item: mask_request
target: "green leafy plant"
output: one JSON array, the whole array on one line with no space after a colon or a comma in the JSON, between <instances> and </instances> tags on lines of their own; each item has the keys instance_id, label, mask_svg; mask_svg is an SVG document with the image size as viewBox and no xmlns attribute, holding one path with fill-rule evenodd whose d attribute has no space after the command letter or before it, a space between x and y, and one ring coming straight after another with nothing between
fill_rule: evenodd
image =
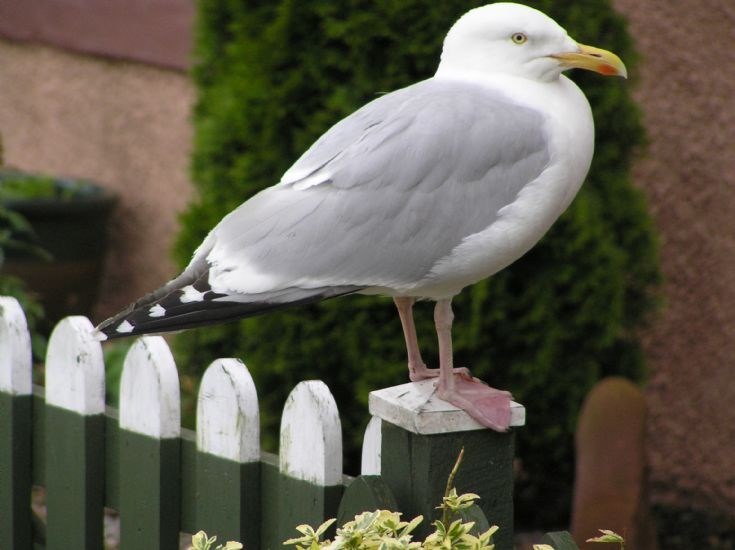
<instances>
[{"instance_id":1,"label":"green leafy plant","mask_svg":"<svg viewBox=\"0 0 735 550\"><path fill-rule=\"evenodd\" d=\"M4 201L29 197L36 198L54 198L57 192L54 179L48 176L35 176L23 174L19 172L12 172L4 171L0 180L0 201Z\"/></svg>"},{"instance_id":2,"label":"green leafy plant","mask_svg":"<svg viewBox=\"0 0 735 550\"><path fill-rule=\"evenodd\" d=\"M599 529L602 535L588 539L587 538L587 542L610 543L615 543L619 544L620 550L625 550L625 541L623 537L613 531L609 530Z\"/></svg>"},{"instance_id":3,"label":"green leafy plant","mask_svg":"<svg viewBox=\"0 0 735 550\"><path fill-rule=\"evenodd\" d=\"M96 188L85 181L60 179L45 175L30 174L14 170L3 169L0 173L0 202L5 203L30 199L46 199L58 201L70 200L79 196L96 192Z\"/></svg>"},{"instance_id":4,"label":"green leafy plant","mask_svg":"<svg viewBox=\"0 0 735 550\"><path fill-rule=\"evenodd\" d=\"M192 545L189 550L239 550L243 548L243 546L240 542L229 541L224 544L214 546L217 538L216 536L208 537L204 531L200 531L192 536Z\"/></svg>"},{"instance_id":5,"label":"green leafy plant","mask_svg":"<svg viewBox=\"0 0 735 550\"><path fill-rule=\"evenodd\" d=\"M32 227L22 215L6 207L0 201L0 267L8 250L10 250L27 253L37 258L46 259L50 259L49 253L36 244L36 237Z\"/></svg>"},{"instance_id":6,"label":"green leafy plant","mask_svg":"<svg viewBox=\"0 0 735 550\"><path fill-rule=\"evenodd\" d=\"M442 502L437 508L443 510L442 521L446 525L449 521L451 516L458 514L461 510L465 510L473 505L474 501L481 497L473 493L468 493L458 496L454 485L454 481L464 456L465 450L463 446L460 451L453 467L449 474Z\"/></svg>"},{"instance_id":7,"label":"green leafy plant","mask_svg":"<svg viewBox=\"0 0 735 550\"><path fill-rule=\"evenodd\" d=\"M336 535L333 540L321 539L335 520L330 519L315 529L308 525L300 525L295 528L302 536L286 540L284 544L293 546L298 550L315 550L319 549L342 550L352 549L369 550L420 549L493 550L492 537L499 527L494 526L483 533L473 535L474 522L464 522L460 519L448 523L442 519L434 522L434 531L421 542L412 540L412 533L423 520L421 515L410 521L400 521L401 513L385 510L376 510L360 514L336 530ZM453 513L471 506L478 497L474 495L457 495L453 488L453 494L446 497L441 507Z\"/></svg>"}]
</instances>

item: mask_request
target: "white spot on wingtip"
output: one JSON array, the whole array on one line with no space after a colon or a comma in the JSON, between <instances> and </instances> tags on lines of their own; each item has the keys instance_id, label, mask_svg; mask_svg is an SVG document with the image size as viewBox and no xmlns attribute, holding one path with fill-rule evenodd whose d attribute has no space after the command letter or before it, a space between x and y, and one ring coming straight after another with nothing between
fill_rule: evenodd
<instances>
[{"instance_id":1,"label":"white spot on wingtip","mask_svg":"<svg viewBox=\"0 0 735 550\"><path fill-rule=\"evenodd\" d=\"M166 311L160 304L155 305L149 309L149 316L152 317L161 317L165 315Z\"/></svg>"},{"instance_id":2,"label":"white spot on wingtip","mask_svg":"<svg viewBox=\"0 0 735 550\"><path fill-rule=\"evenodd\" d=\"M134 327L129 321L125 320L117 327L116 332L121 333L131 333L134 329Z\"/></svg>"},{"instance_id":3,"label":"white spot on wingtip","mask_svg":"<svg viewBox=\"0 0 735 550\"><path fill-rule=\"evenodd\" d=\"M203 300L204 294L193 287L194 286L189 285L181 289L182 293L180 300L182 303L186 303Z\"/></svg>"},{"instance_id":4,"label":"white spot on wingtip","mask_svg":"<svg viewBox=\"0 0 735 550\"><path fill-rule=\"evenodd\" d=\"M91 332L91 337L93 341L102 342L107 341L108 337L105 333L97 329L96 329Z\"/></svg>"}]
</instances>

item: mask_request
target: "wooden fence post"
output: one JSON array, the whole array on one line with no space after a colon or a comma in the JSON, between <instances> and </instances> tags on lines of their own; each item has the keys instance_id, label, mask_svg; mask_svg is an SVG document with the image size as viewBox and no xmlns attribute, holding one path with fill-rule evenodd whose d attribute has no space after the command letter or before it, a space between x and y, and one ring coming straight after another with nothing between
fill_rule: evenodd
<instances>
[{"instance_id":1,"label":"wooden fence post","mask_svg":"<svg viewBox=\"0 0 735 550\"><path fill-rule=\"evenodd\" d=\"M31 549L31 490L32 482L31 459L32 424L32 385L31 344L25 316L19 304L14 298L0 296L0 548Z\"/></svg>"},{"instance_id":2,"label":"wooden fence post","mask_svg":"<svg viewBox=\"0 0 735 550\"><path fill-rule=\"evenodd\" d=\"M119 425L120 471L119 503L121 548L132 550L179 550L180 501L180 403L178 374L171 352L162 337L155 336L138 339L126 356L120 383Z\"/></svg>"},{"instance_id":3,"label":"wooden fence post","mask_svg":"<svg viewBox=\"0 0 735 550\"><path fill-rule=\"evenodd\" d=\"M304 381L297 385L286 400L281 422L279 458L277 482L273 483L272 476L266 475L263 479L263 527L264 533L263 548L281 548L284 540L298 535L295 526L304 523L318 525L326 519L336 516L343 489L341 424L336 403L327 386L322 381ZM264 475L271 471L266 469Z\"/></svg>"},{"instance_id":4,"label":"wooden fence post","mask_svg":"<svg viewBox=\"0 0 735 550\"><path fill-rule=\"evenodd\" d=\"M484 428L458 408L437 398L434 393L435 380L427 380L371 392L369 399L370 413L382 419L381 475L392 491L405 518L412 518L420 514L424 516L423 533L440 514L436 507L441 504L448 477L461 448L465 448L464 459L455 480L456 491L477 493L481 498L477 503L491 525L499 525L500 529L494 538L497 550L511 550L513 535L513 507L512 503L513 483L512 464L514 449L513 431L498 433ZM525 422L525 409L520 405L513 403L510 426L522 426Z\"/></svg>"},{"instance_id":5,"label":"wooden fence post","mask_svg":"<svg viewBox=\"0 0 735 550\"><path fill-rule=\"evenodd\" d=\"M237 359L217 359L207 369L202 379L198 395L197 418L196 514L197 528L205 530L209 536L217 535L218 541L235 540L242 542L246 548L260 548L260 451L259 408L256 390L252 378L245 365Z\"/></svg>"},{"instance_id":6,"label":"wooden fence post","mask_svg":"<svg viewBox=\"0 0 735 550\"><path fill-rule=\"evenodd\" d=\"M47 549L101 549L103 545L104 455L104 405L105 385L104 368L101 345L91 337L93 326L84 316L66 317L56 325L49 340L46 362L46 437Z\"/></svg>"}]
</instances>

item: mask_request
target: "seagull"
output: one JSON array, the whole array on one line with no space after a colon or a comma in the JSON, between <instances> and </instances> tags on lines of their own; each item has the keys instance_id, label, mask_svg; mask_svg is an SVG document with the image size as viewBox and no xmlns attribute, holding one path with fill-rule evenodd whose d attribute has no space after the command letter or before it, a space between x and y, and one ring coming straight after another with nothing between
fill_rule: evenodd
<instances>
[{"instance_id":1,"label":"seagull","mask_svg":"<svg viewBox=\"0 0 735 550\"><path fill-rule=\"evenodd\" d=\"M278 183L258 193L223 218L209 233L182 274L96 327L98 339L174 331L226 321L354 293L393 297L406 341L410 381L435 379L436 396L461 408L483 425L500 432L509 429L511 393L495 389L453 365L451 301L462 289L503 269L532 248L570 204L587 175L593 153L594 128L590 105L581 91L563 72L574 67L626 78L626 67L616 54L576 42L553 20L536 9L513 3L495 3L472 9L457 20L446 35L438 68L434 77L378 97L330 128L287 170ZM421 357L412 311L415 300L435 300L434 316L439 346L439 368L428 368Z\"/></svg>"}]
</instances>

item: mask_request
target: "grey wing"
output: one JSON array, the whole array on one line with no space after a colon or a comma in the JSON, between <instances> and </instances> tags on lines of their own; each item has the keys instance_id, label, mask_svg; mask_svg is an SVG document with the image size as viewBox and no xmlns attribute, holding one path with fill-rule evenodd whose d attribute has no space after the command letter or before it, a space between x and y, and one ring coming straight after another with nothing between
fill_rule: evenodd
<instances>
[{"instance_id":1,"label":"grey wing","mask_svg":"<svg viewBox=\"0 0 735 550\"><path fill-rule=\"evenodd\" d=\"M370 128L384 122L387 115L402 103L407 88L390 93L382 95L335 124L307 149L302 155L282 176L280 184L287 185L292 183L309 181L309 176L316 173L327 164L361 138Z\"/></svg>"},{"instance_id":2,"label":"grey wing","mask_svg":"<svg viewBox=\"0 0 735 550\"><path fill-rule=\"evenodd\" d=\"M501 209L513 201L521 189L542 172L550 160L541 115L477 86L429 80L377 99L333 127L286 173L281 183L258 194L226 217L212 232L202 248L210 265L209 284L218 293L279 300L280 295L291 297L302 290L330 288L404 288L427 276L435 265L466 238L489 227Z\"/></svg>"}]
</instances>

